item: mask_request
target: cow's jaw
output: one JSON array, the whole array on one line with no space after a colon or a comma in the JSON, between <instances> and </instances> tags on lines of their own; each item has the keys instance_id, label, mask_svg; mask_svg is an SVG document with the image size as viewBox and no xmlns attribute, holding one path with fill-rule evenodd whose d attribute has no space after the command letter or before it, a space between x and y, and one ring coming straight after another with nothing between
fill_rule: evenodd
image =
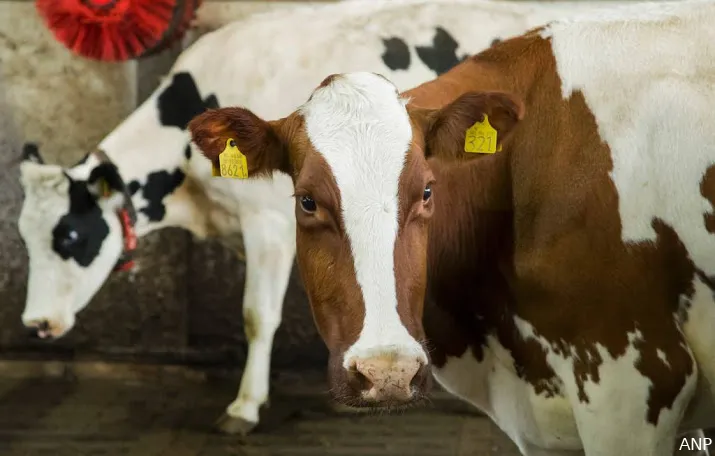
<instances>
[{"instance_id":1,"label":"cow's jaw","mask_svg":"<svg viewBox=\"0 0 715 456\"><path fill-rule=\"evenodd\" d=\"M369 73L357 73L335 78L314 92L309 102L301 109L308 138L316 151L326 163L336 182L341 204L342 225L352 254L353 268L360 295L356 299L363 303L364 316L358 338L342 353L342 359L331 362L334 369L343 369L342 373L331 376L340 382L356 380L350 394L339 394L337 398L353 405L376 405L408 402L419 396L419 390L423 385L428 358L424 349L406 327L398 311L398 295L396 283L395 245L398 238L399 216L398 185L411 147L412 131L404 100L400 99L395 87L382 77ZM345 392L344 385L338 385L338 389Z\"/></svg>"}]
</instances>

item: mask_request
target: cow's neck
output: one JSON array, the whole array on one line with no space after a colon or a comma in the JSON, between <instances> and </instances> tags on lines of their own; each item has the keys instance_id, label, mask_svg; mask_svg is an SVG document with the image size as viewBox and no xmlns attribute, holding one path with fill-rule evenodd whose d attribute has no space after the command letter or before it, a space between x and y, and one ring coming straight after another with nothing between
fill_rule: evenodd
<instances>
[{"instance_id":1,"label":"cow's neck","mask_svg":"<svg viewBox=\"0 0 715 456\"><path fill-rule=\"evenodd\" d=\"M428 300L425 309L425 330L434 348L434 361L437 366L444 362L445 356L461 356L469 345L479 359L487 348L487 336L493 336L509 349L516 344L512 319L506 317L511 311L512 298L508 286L512 276L513 221L513 168L518 160L513 147L506 146L502 152L475 159L467 164L445 165L436 160L429 160L437 181L435 188L435 212L430 226ZM533 70L531 59L507 59L504 54L509 52L510 43L506 42L495 51L481 54L479 60L470 60L434 81L419 87L409 93L415 105L433 108L444 106L466 92L498 90L514 93L527 103L533 97L528 90L539 76ZM521 144L521 133L517 131L511 144Z\"/></svg>"},{"instance_id":2,"label":"cow's neck","mask_svg":"<svg viewBox=\"0 0 715 456\"><path fill-rule=\"evenodd\" d=\"M98 146L117 167L128 189L138 217L135 227L136 235L142 236L163 227L177 227L187 229L200 238L213 233L209 221L211 204L205 196L203 189L191 173L190 161L198 158L190 152L188 135L177 128L166 128L157 124L155 110L149 100L106 137ZM100 160L95 153L91 153L86 160L73 168L73 174L85 177Z\"/></svg>"}]
</instances>

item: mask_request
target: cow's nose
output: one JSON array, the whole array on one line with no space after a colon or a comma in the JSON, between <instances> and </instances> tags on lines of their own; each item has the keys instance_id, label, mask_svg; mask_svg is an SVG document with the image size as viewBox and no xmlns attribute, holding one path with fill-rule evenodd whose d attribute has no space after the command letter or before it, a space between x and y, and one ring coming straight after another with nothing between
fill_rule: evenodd
<instances>
[{"instance_id":1,"label":"cow's nose","mask_svg":"<svg viewBox=\"0 0 715 456\"><path fill-rule=\"evenodd\" d=\"M33 337L41 339L52 339L52 326L48 320L36 320L24 324L29 328L30 334Z\"/></svg>"},{"instance_id":2,"label":"cow's nose","mask_svg":"<svg viewBox=\"0 0 715 456\"><path fill-rule=\"evenodd\" d=\"M416 389L423 383L424 369L424 364L421 360L414 358L405 358L390 356L380 356L366 359L358 359L353 362L352 375L357 384L363 399L370 402L408 402L415 397Z\"/></svg>"}]
</instances>

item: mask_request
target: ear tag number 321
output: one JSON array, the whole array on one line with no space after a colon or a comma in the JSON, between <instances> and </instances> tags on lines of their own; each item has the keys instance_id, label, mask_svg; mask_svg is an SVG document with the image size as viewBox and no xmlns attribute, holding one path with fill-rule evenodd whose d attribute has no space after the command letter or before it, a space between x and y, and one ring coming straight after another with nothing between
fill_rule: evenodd
<instances>
[{"instance_id":1,"label":"ear tag number 321","mask_svg":"<svg viewBox=\"0 0 715 456\"><path fill-rule=\"evenodd\" d=\"M217 169L215 165L212 168L212 175L215 176L225 177L239 179L248 179L248 169L246 156L241 153L233 139L228 139L224 151L219 156L219 169Z\"/></svg>"},{"instance_id":2,"label":"ear tag number 321","mask_svg":"<svg viewBox=\"0 0 715 456\"><path fill-rule=\"evenodd\" d=\"M464 151L470 153L481 153L492 154L501 150L501 144L497 145L497 131L490 125L487 114L484 114L484 119L475 123L475 124L466 131Z\"/></svg>"}]
</instances>

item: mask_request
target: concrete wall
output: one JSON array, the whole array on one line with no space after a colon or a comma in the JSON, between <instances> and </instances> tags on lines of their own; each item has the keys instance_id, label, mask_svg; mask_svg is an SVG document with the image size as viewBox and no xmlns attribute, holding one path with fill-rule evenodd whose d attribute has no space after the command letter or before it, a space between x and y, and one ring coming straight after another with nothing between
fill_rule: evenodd
<instances>
[{"instance_id":1,"label":"concrete wall","mask_svg":"<svg viewBox=\"0 0 715 456\"><path fill-rule=\"evenodd\" d=\"M21 326L20 317L24 304L27 275L26 252L17 231L17 222L22 196L15 165L6 165L0 175L0 358L86 358L179 361L238 365L244 361L246 347L242 324L241 309L245 267L235 254L215 242L195 242L183 230L171 229L153 233L141 240L139 255L143 273L113 276L79 317L78 324L67 337L50 344L32 340ZM93 147L150 93L181 50L180 46L139 63L100 63L77 57L55 40L36 14L33 2L0 2L0 96L5 96L0 105L0 166L18 156L22 141L37 141L46 161L70 166ZM286 300L285 321L275 341L276 365L323 362L324 348L316 334L304 294L295 273ZM298 2L207 1L201 8L194 35L255 12L294 7ZM229 276L220 271L237 271Z\"/></svg>"}]
</instances>

